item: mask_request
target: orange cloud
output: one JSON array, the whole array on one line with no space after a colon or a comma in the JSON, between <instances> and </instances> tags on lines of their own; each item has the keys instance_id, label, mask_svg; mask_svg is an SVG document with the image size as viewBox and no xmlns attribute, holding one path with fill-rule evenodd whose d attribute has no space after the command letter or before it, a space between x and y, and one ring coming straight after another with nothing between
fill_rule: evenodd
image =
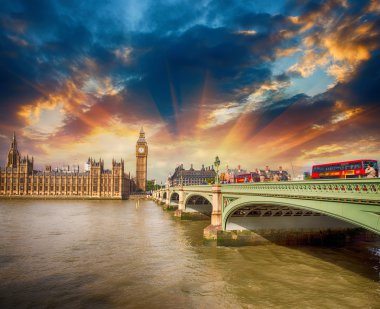
<instances>
[{"instance_id":1,"label":"orange cloud","mask_svg":"<svg viewBox=\"0 0 380 309\"><path fill-rule=\"evenodd\" d=\"M299 74L303 77L308 77L313 74L316 68L325 66L328 63L329 59L328 55L326 52L318 53L313 50L305 50L304 55L300 61L290 67L289 70L290 72L294 72Z\"/></svg>"},{"instance_id":2,"label":"orange cloud","mask_svg":"<svg viewBox=\"0 0 380 309\"><path fill-rule=\"evenodd\" d=\"M356 116L364 111L364 108L353 108L344 111L333 116L331 120L331 123L334 124L338 123L342 121L346 121Z\"/></svg>"},{"instance_id":3,"label":"orange cloud","mask_svg":"<svg viewBox=\"0 0 380 309\"><path fill-rule=\"evenodd\" d=\"M346 65L334 63L327 68L327 73L330 75L335 77L336 81L340 82L344 82L346 80L350 77L354 70L354 66L348 63L344 64Z\"/></svg>"},{"instance_id":4,"label":"orange cloud","mask_svg":"<svg viewBox=\"0 0 380 309\"><path fill-rule=\"evenodd\" d=\"M278 49L276 51L276 57L287 57L292 55L302 50L297 47L290 47L292 48Z\"/></svg>"},{"instance_id":5,"label":"orange cloud","mask_svg":"<svg viewBox=\"0 0 380 309\"><path fill-rule=\"evenodd\" d=\"M304 37L303 44L305 50L304 54L299 63L290 67L289 71L298 73L304 77L310 76L317 67L324 67L329 75L333 76L340 82L345 81L358 66L362 62L368 60L371 56L371 52L380 46L379 34L376 29L374 20L363 23L360 17L367 12L378 12L378 1L372 1L368 7L354 16L348 15L342 15L338 20L332 13L334 7L340 6L345 8L349 7L348 1L335 1L331 0L323 3L319 10L315 10L310 13L303 16L297 16L289 17L289 20L296 24L303 25L301 33L314 27L321 27L324 31L312 32ZM316 48L321 51L316 53Z\"/></svg>"}]
</instances>

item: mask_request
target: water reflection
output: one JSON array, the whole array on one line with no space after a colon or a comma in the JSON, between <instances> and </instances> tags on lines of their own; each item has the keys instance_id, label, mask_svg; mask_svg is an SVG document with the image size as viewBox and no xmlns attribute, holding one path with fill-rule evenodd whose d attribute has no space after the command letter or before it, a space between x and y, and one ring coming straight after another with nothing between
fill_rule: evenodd
<instances>
[{"instance_id":1,"label":"water reflection","mask_svg":"<svg viewBox=\"0 0 380 309\"><path fill-rule=\"evenodd\" d=\"M219 247L203 244L203 229L210 223L203 221L180 221L150 201L140 201L139 205L134 201L0 201L0 308L48 307L81 308L306 308L330 307L335 308L375 308L380 300L379 267L380 263L379 244L368 246L336 249L326 248L290 248L272 245L252 247Z\"/></svg>"}]
</instances>

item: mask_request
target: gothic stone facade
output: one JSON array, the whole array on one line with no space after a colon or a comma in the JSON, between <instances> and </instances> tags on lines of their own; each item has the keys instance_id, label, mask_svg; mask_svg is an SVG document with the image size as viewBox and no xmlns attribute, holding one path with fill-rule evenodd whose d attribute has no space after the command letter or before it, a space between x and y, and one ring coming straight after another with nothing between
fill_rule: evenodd
<instances>
[{"instance_id":1,"label":"gothic stone facade","mask_svg":"<svg viewBox=\"0 0 380 309\"><path fill-rule=\"evenodd\" d=\"M201 170L195 170L192 164L189 170L185 170L182 163L175 170L173 174L169 179L170 186L178 186L181 181L181 176L183 185L192 185L207 184L208 179L215 179L216 173L213 166L205 168L203 164Z\"/></svg>"},{"instance_id":2,"label":"gothic stone facade","mask_svg":"<svg viewBox=\"0 0 380 309\"><path fill-rule=\"evenodd\" d=\"M127 198L130 193L134 188L133 182L131 181L129 176L124 173L124 161L118 162L112 160L112 170L104 170L104 160L96 161L92 159L88 160L89 171L85 172L62 172L52 171L51 167L47 166L44 171L37 171L33 169L34 160L28 157L21 157L18 151L16 138L14 134L11 147L8 154L7 163L6 168L0 168L0 196L17 197L58 198L74 198L83 199L87 198L110 199L122 199Z\"/></svg>"}]
</instances>

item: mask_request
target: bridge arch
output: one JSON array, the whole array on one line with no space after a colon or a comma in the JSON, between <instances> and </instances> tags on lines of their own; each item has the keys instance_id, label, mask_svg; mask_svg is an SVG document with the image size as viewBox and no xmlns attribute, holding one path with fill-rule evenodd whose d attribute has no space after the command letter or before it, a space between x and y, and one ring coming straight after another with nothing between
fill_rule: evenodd
<instances>
[{"instance_id":1,"label":"bridge arch","mask_svg":"<svg viewBox=\"0 0 380 309\"><path fill-rule=\"evenodd\" d=\"M251 199L246 198L238 199L226 207L223 212L222 223L223 230L232 230L236 224L234 224L233 216L240 216L248 219L240 219L240 223L245 224L246 228L251 230L255 222L258 229L263 228L271 228L271 226L266 226L262 221L271 217L271 221L275 223L275 228L293 228L299 224L299 228L328 228L327 225L332 225L337 228L356 228L361 227L376 233L373 228L362 223L362 221L347 217L342 215L342 205L327 201L318 201L294 199L288 199L284 201L278 200L278 198L268 197L252 196ZM344 207L350 206L353 207L359 207L355 204L344 203ZM302 226L302 224L310 224L308 227ZM287 217L289 218L278 219L281 217ZM279 223L280 219L284 222Z\"/></svg>"},{"instance_id":2,"label":"bridge arch","mask_svg":"<svg viewBox=\"0 0 380 309\"><path fill-rule=\"evenodd\" d=\"M174 202L178 203L179 201L179 193L175 191L171 192L169 196L170 197L169 201L170 199L170 202Z\"/></svg>"},{"instance_id":3,"label":"bridge arch","mask_svg":"<svg viewBox=\"0 0 380 309\"><path fill-rule=\"evenodd\" d=\"M209 195L202 193L195 192L187 193L186 191L184 201L185 206L191 198L196 197L201 197L208 201L211 205L212 203L212 197L209 196Z\"/></svg>"},{"instance_id":4,"label":"bridge arch","mask_svg":"<svg viewBox=\"0 0 380 309\"><path fill-rule=\"evenodd\" d=\"M198 193L193 192L195 193L187 193L184 199L184 207L186 212L196 212L201 213L208 216L211 216L212 210L212 197L211 197L206 194L202 193Z\"/></svg>"}]
</instances>

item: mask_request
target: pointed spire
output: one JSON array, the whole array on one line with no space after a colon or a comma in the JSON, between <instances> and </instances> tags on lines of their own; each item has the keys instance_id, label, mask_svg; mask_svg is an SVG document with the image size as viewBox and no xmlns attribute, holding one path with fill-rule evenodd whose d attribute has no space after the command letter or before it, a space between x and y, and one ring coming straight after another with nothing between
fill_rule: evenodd
<instances>
[{"instance_id":1,"label":"pointed spire","mask_svg":"<svg viewBox=\"0 0 380 309\"><path fill-rule=\"evenodd\" d=\"M17 151L17 143L15 131L14 130L13 135L11 147L12 149L16 149Z\"/></svg>"},{"instance_id":2,"label":"pointed spire","mask_svg":"<svg viewBox=\"0 0 380 309\"><path fill-rule=\"evenodd\" d=\"M17 148L17 144L15 132L13 132L13 136L11 146L8 152L8 158L7 167L9 167L16 168L20 162L21 161L21 157L19 153Z\"/></svg>"}]
</instances>

